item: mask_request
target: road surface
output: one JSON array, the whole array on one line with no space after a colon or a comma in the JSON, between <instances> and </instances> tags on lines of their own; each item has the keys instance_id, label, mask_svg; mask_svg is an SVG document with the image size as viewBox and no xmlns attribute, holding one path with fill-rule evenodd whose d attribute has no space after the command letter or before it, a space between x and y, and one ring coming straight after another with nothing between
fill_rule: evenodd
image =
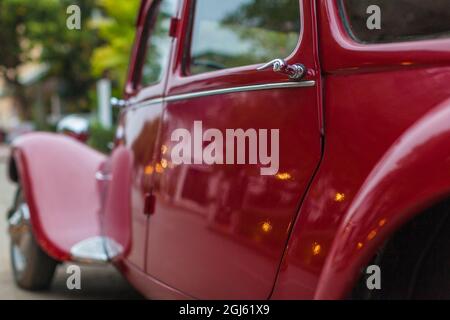
<instances>
[{"instance_id":1,"label":"road surface","mask_svg":"<svg viewBox=\"0 0 450 320\"><path fill-rule=\"evenodd\" d=\"M20 289L15 286L10 268L9 251L9 240L7 235L6 214L12 201L15 191L15 187L8 179L6 175L6 168L8 152L8 148L0 145L0 299L139 299L143 298L137 292L132 289L122 277L113 267L94 266L81 266L81 290L69 290L66 285L67 277L69 276L66 272L68 265L64 264L59 266L52 286L49 291L41 292L28 292Z\"/></svg>"}]
</instances>

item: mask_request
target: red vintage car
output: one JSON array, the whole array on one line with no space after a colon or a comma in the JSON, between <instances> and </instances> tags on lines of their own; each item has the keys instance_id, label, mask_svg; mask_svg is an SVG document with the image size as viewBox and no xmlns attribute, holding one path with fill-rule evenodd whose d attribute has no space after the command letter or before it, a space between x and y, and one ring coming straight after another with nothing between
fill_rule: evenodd
<instances>
[{"instance_id":1,"label":"red vintage car","mask_svg":"<svg viewBox=\"0 0 450 320\"><path fill-rule=\"evenodd\" d=\"M49 285L58 262L113 263L140 292L151 298L235 299L450 298L450 8L447 1L329 0L144 0L137 19L137 32L123 101L115 100L122 111L111 156L105 156L70 138L46 133L32 133L15 141L9 169L10 177L20 188L9 216L12 264L17 285L29 289L43 289ZM377 265L381 271L382 289L367 287L368 265Z\"/></svg>"}]
</instances>

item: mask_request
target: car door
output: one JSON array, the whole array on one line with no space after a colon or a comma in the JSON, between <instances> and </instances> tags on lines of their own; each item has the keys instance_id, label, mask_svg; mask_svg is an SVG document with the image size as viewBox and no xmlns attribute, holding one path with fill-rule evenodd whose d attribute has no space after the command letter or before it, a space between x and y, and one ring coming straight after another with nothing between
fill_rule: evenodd
<instances>
[{"instance_id":1,"label":"car door","mask_svg":"<svg viewBox=\"0 0 450 320\"><path fill-rule=\"evenodd\" d=\"M167 71L173 43L170 33L171 19L175 14L177 8L178 0L151 0L142 2L137 26L138 30L129 73L129 78L126 88L127 99L124 103L125 107L121 114L116 136L116 145L113 151L108 166L109 176L113 180L109 183L105 202L103 232L108 240L106 244L109 254L114 257L120 254L129 262L141 270L145 269L147 222L151 199L152 173L154 169L155 151L163 109L163 96L167 81Z\"/></svg>"},{"instance_id":2,"label":"car door","mask_svg":"<svg viewBox=\"0 0 450 320\"><path fill-rule=\"evenodd\" d=\"M218 299L264 299L270 296L289 234L301 201L321 157L320 74L316 50L312 2L295 0L272 1L254 0L186 0L184 4L178 28L174 64L170 71L160 142L158 162L161 169L155 176L153 192L156 200L156 211L150 216L147 246L147 273L163 283L195 298ZM301 79L289 79L288 68L276 69L278 61L257 72L258 67L275 58L283 58L288 65L303 64L307 71Z\"/></svg>"}]
</instances>

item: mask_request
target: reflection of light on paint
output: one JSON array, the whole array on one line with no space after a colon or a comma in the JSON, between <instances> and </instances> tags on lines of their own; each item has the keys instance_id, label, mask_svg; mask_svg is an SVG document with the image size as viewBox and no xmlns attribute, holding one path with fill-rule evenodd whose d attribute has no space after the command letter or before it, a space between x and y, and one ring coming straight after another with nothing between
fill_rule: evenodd
<instances>
[{"instance_id":1,"label":"reflection of light on paint","mask_svg":"<svg viewBox=\"0 0 450 320\"><path fill-rule=\"evenodd\" d=\"M155 167L155 171L158 173L162 173L164 170L160 163L157 163Z\"/></svg>"},{"instance_id":2,"label":"reflection of light on paint","mask_svg":"<svg viewBox=\"0 0 450 320\"><path fill-rule=\"evenodd\" d=\"M168 150L168 147L166 145L162 145L161 148L161 152L162 154L166 154Z\"/></svg>"},{"instance_id":3,"label":"reflection of light on paint","mask_svg":"<svg viewBox=\"0 0 450 320\"><path fill-rule=\"evenodd\" d=\"M271 226L270 222L267 222L267 221L263 223L261 227L262 231L266 233L270 232L272 229L272 224Z\"/></svg>"},{"instance_id":4,"label":"reflection of light on paint","mask_svg":"<svg viewBox=\"0 0 450 320\"><path fill-rule=\"evenodd\" d=\"M162 159L160 163L161 163L162 168L165 169L168 167L168 161L166 159Z\"/></svg>"},{"instance_id":5,"label":"reflection of light on paint","mask_svg":"<svg viewBox=\"0 0 450 320\"><path fill-rule=\"evenodd\" d=\"M285 172L281 173L277 173L275 177L279 180L290 180L292 177L289 173Z\"/></svg>"},{"instance_id":6,"label":"reflection of light on paint","mask_svg":"<svg viewBox=\"0 0 450 320\"><path fill-rule=\"evenodd\" d=\"M146 175L150 175L153 174L154 171L154 167L151 165L147 165L144 170L144 172Z\"/></svg>"},{"instance_id":7,"label":"reflection of light on paint","mask_svg":"<svg viewBox=\"0 0 450 320\"><path fill-rule=\"evenodd\" d=\"M381 227L384 226L387 220L388 219L383 218L385 219L381 219L379 222L379 226Z\"/></svg>"},{"instance_id":8,"label":"reflection of light on paint","mask_svg":"<svg viewBox=\"0 0 450 320\"><path fill-rule=\"evenodd\" d=\"M321 245L319 243L315 242L314 241L312 248L313 255L319 255L321 251Z\"/></svg>"},{"instance_id":9,"label":"reflection of light on paint","mask_svg":"<svg viewBox=\"0 0 450 320\"><path fill-rule=\"evenodd\" d=\"M343 193L336 193L335 196L334 200L337 202L343 202L345 199L345 194Z\"/></svg>"},{"instance_id":10,"label":"reflection of light on paint","mask_svg":"<svg viewBox=\"0 0 450 320\"><path fill-rule=\"evenodd\" d=\"M357 249L361 249L363 247L363 243L359 242L357 244Z\"/></svg>"},{"instance_id":11,"label":"reflection of light on paint","mask_svg":"<svg viewBox=\"0 0 450 320\"><path fill-rule=\"evenodd\" d=\"M372 240L377 234L377 231L376 230L372 230L368 235L367 238L368 240Z\"/></svg>"},{"instance_id":12,"label":"reflection of light on paint","mask_svg":"<svg viewBox=\"0 0 450 320\"><path fill-rule=\"evenodd\" d=\"M413 62L409 61L403 61L405 62L401 62L401 65L405 66L409 66L415 64Z\"/></svg>"}]
</instances>

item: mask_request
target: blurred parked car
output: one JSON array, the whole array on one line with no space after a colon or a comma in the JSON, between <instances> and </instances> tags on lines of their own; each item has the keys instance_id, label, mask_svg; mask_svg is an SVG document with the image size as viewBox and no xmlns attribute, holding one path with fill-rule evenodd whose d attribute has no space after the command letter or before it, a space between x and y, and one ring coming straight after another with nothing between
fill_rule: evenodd
<instances>
[{"instance_id":1,"label":"blurred parked car","mask_svg":"<svg viewBox=\"0 0 450 320\"><path fill-rule=\"evenodd\" d=\"M62 118L57 124L57 132L70 136L83 143L87 142L89 137L90 117L89 115L81 115L75 114L73 115L69 115Z\"/></svg>"},{"instance_id":2,"label":"blurred parked car","mask_svg":"<svg viewBox=\"0 0 450 320\"><path fill-rule=\"evenodd\" d=\"M18 137L31 132L35 131L35 127L33 123L29 122L23 122L8 131L6 137L6 143L10 144L11 143Z\"/></svg>"}]
</instances>

